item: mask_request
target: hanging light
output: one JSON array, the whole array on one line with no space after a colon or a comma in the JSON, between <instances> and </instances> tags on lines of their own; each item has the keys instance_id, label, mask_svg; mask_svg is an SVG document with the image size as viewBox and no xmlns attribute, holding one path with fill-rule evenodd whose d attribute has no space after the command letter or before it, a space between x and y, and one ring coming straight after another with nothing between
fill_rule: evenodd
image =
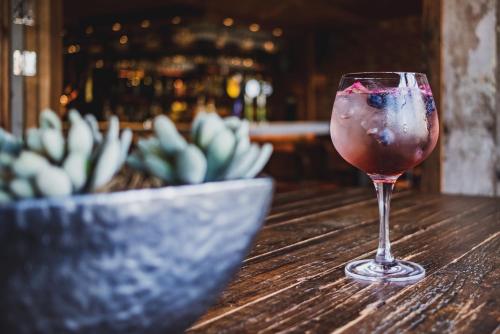
<instances>
[{"instance_id":1,"label":"hanging light","mask_svg":"<svg viewBox=\"0 0 500 334\"><path fill-rule=\"evenodd\" d=\"M128 43L128 36L126 35L122 35L119 40L119 43L123 45Z\"/></svg>"},{"instance_id":2,"label":"hanging light","mask_svg":"<svg viewBox=\"0 0 500 334\"><path fill-rule=\"evenodd\" d=\"M252 39L246 38L242 40L240 45L242 49L248 51L252 49L253 49L254 45L254 41Z\"/></svg>"},{"instance_id":3,"label":"hanging light","mask_svg":"<svg viewBox=\"0 0 500 334\"><path fill-rule=\"evenodd\" d=\"M89 25L91 26L87 26L85 30L85 34L87 35L91 35L94 31L94 30L93 26Z\"/></svg>"},{"instance_id":4,"label":"hanging light","mask_svg":"<svg viewBox=\"0 0 500 334\"><path fill-rule=\"evenodd\" d=\"M249 67L253 66L254 62L251 58L245 58L242 63L243 63L244 68L245 67Z\"/></svg>"},{"instance_id":5,"label":"hanging light","mask_svg":"<svg viewBox=\"0 0 500 334\"><path fill-rule=\"evenodd\" d=\"M141 24L141 28L147 29L148 28L152 25L151 24L150 20L146 19L142 21Z\"/></svg>"},{"instance_id":6,"label":"hanging light","mask_svg":"<svg viewBox=\"0 0 500 334\"><path fill-rule=\"evenodd\" d=\"M122 26L119 22L117 22L112 25L112 30L116 32L121 30Z\"/></svg>"},{"instance_id":7,"label":"hanging light","mask_svg":"<svg viewBox=\"0 0 500 334\"><path fill-rule=\"evenodd\" d=\"M280 28L274 28L272 32L273 36L277 37L281 37L283 34L283 30Z\"/></svg>"},{"instance_id":8,"label":"hanging light","mask_svg":"<svg viewBox=\"0 0 500 334\"><path fill-rule=\"evenodd\" d=\"M223 20L223 25L227 27L229 27L233 25L234 24L234 20L230 17L228 17Z\"/></svg>"},{"instance_id":9,"label":"hanging light","mask_svg":"<svg viewBox=\"0 0 500 334\"><path fill-rule=\"evenodd\" d=\"M249 30L252 32L258 32L260 29L260 25L256 23L254 23L249 26Z\"/></svg>"},{"instance_id":10,"label":"hanging light","mask_svg":"<svg viewBox=\"0 0 500 334\"><path fill-rule=\"evenodd\" d=\"M180 24L182 20L181 17L177 16L176 16L172 18L171 23L175 25L176 25Z\"/></svg>"},{"instance_id":11,"label":"hanging light","mask_svg":"<svg viewBox=\"0 0 500 334\"><path fill-rule=\"evenodd\" d=\"M264 50L270 53L272 53L275 49L275 44L271 41L267 41L263 43L263 46Z\"/></svg>"}]
</instances>

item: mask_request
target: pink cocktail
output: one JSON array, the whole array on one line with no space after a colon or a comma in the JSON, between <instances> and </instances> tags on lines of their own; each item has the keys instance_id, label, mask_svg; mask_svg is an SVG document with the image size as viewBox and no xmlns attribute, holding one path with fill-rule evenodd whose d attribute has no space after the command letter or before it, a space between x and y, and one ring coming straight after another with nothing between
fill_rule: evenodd
<instances>
[{"instance_id":1,"label":"pink cocktail","mask_svg":"<svg viewBox=\"0 0 500 334\"><path fill-rule=\"evenodd\" d=\"M439 133L439 124L434 99L425 75L418 73L393 72L381 73L356 73L343 75L339 90L336 95L331 118L331 138L336 149L345 160L368 174L374 182L379 199L380 217L380 231L379 246L375 260L364 260L351 262L346 268L347 275L354 278L372 281L414 282L425 276L425 270L417 264L407 261L398 261L393 258L390 249L388 226L390 197L394 183L403 172L417 165L427 158L436 145Z\"/></svg>"}]
</instances>

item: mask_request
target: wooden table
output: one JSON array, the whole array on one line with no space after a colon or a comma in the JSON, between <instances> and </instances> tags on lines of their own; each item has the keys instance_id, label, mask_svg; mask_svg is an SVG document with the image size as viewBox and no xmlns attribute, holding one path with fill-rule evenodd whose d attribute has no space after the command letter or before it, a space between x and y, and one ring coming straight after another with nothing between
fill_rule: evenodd
<instances>
[{"instance_id":1,"label":"wooden table","mask_svg":"<svg viewBox=\"0 0 500 334\"><path fill-rule=\"evenodd\" d=\"M349 260L374 256L378 235L378 216L374 192L369 189L333 189L323 185L277 195L265 226L257 239L254 247L232 284L224 291L218 303L190 329L188 333L331 333L399 333L409 331L427 333L500 333L500 198L492 198L423 194L414 192L395 193L392 204L391 238L394 252L397 257L418 262L426 268L427 276L416 285L404 287L378 284L368 285L355 282L344 277L344 267Z\"/></svg>"}]
</instances>

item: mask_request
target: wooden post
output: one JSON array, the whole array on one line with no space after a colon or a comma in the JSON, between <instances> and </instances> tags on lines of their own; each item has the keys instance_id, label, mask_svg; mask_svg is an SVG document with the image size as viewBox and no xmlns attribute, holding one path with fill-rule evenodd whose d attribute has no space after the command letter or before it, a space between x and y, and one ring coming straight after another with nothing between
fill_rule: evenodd
<instances>
[{"instance_id":1,"label":"wooden post","mask_svg":"<svg viewBox=\"0 0 500 334\"><path fill-rule=\"evenodd\" d=\"M25 80L26 87L25 102L25 127L28 128L36 125L38 120L38 114L44 108L50 108L58 112L60 108L59 103L59 98L62 91L62 68L63 64L62 39L61 35L62 29L62 0L46 0L44 1L36 1L35 16L35 27L26 29L26 49L37 51L38 61L38 74L34 77L27 77Z\"/></svg>"},{"instance_id":2,"label":"wooden post","mask_svg":"<svg viewBox=\"0 0 500 334\"><path fill-rule=\"evenodd\" d=\"M422 165L422 174L420 187L422 191L429 192L440 192L442 188L442 148L443 128L442 95L442 82L441 78L442 66L442 56L441 52L442 44L442 0L423 0L423 49L424 71L427 75L433 94L437 108L440 122L440 137L434 151Z\"/></svg>"},{"instance_id":3,"label":"wooden post","mask_svg":"<svg viewBox=\"0 0 500 334\"><path fill-rule=\"evenodd\" d=\"M10 112L9 114L10 106L10 77L9 58L11 53L10 50L9 36L10 32L10 22L9 18L10 8L8 0L0 0L0 126L5 129L10 130Z\"/></svg>"}]
</instances>

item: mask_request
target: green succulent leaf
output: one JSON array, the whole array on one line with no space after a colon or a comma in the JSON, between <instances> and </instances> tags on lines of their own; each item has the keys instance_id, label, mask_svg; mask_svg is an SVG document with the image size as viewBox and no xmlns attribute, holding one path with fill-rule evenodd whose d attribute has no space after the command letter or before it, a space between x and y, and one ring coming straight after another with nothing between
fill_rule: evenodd
<instances>
[{"instance_id":1,"label":"green succulent leaf","mask_svg":"<svg viewBox=\"0 0 500 334\"><path fill-rule=\"evenodd\" d=\"M22 178L16 178L10 182L9 187L10 192L16 197L22 199L35 197L35 192L33 187L29 180Z\"/></svg>"},{"instance_id":2,"label":"green succulent leaf","mask_svg":"<svg viewBox=\"0 0 500 334\"><path fill-rule=\"evenodd\" d=\"M242 178L251 167L258 157L260 152L258 145L252 144L245 152L236 156L235 157L225 171L222 178L227 180L234 179Z\"/></svg>"},{"instance_id":3,"label":"green succulent leaf","mask_svg":"<svg viewBox=\"0 0 500 334\"><path fill-rule=\"evenodd\" d=\"M157 177L166 182L170 183L174 183L175 179L174 171L171 165L165 160L158 156L154 154L147 154L144 159L144 164L148 172L152 175Z\"/></svg>"},{"instance_id":4,"label":"green succulent leaf","mask_svg":"<svg viewBox=\"0 0 500 334\"><path fill-rule=\"evenodd\" d=\"M89 163L87 155L81 152L71 152L66 158L63 164L63 169L68 175L72 184L74 191L79 192L83 189L87 181L88 177L88 171Z\"/></svg>"},{"instance_id":5,"label":"green succulent leaf","mask_svg":"<svg viewBox=\"0 0 500 334\"><path fill-rule=\"evenodd\" d=\"M41 111L39 118L40 128L45 129L51 129L62 130L62 124L60 119L58 115L52 110L48 108L45 109Z\"/></svg>"},{"instance_id":6,"label":"green succulent leaf","mask_svg":"<svg viewBox=\"0 0 500 334\"><path fill-rule=\"evenodd\" d=\"M42 141L42 135L43 129L31 128L27 130L26 135L26 143L29 149L36 152L40 153L44 153L44 149Z\"/></svg>"},{"instance_id":7,"label":"green succulent leaf","mask_svg":"<svg viewBox=\"0 0 500 334\"><path fill-rule=\"evenodd\" d=\"M208 114L207 113L203 111L204 112L199 112L194 119L192 123L191 130L191 138L195 143L198 137L198 133L201 125L205 120Z\"/></svg>"},{"instance_id":8,"label":"green succulent leaf","mask_svg":"<svg viewBox=\"0 0 500 334\"><path fill-rule=\"evenodd\" d=\"M210 143L207 149L207 159L208 165L206 179L207 181L211 181L216 179L218 174L221 173L228 164L233 154L235 148L236 142L234 134L228 129L224 129L217 134Z\"/></svg>"},{"instance_id":9,"label":"green succulent leaf","mask_svg":"<svg viewBox=\"0 0 500 334\"><path fill-rule=\"evenodd\" d=\"M49 128L42 130L41 136L42 145L45 152L49 158L56 162L60 162L64 156L65 148L65 143L64 138L62 134L59 130Z\"/></svg>"},{"instance_id":10,"label":"green succulent leaf","mask_svg":"<svg viewBox=\"0 0 500 334\"><path fill-rule=\"evenodd\" d=\"M261 148L259 155L254 163L250 169L245 173L243 177L246 178L252 178L254 177L264 168L271 156L273 151L273 147L272 144L266 143Z\"/></svg>"},{"instance_id":11,"label":"green succulent leaf","mask_svg":"<svg viewBox=\"0 0 500 334\"><path fill-rule=\"evenodd\" d=\"M61 168L49 165L40 170L37 174L35 179L35 183L38 190L43 196L48 197L53 197L66 196L72 194L72 186L70 178L66 172Z\"/></svg>"},{"instance_id":12,"label":"green succulent leaf","mask_svg":"<svg viewBox=\"0 0 500 334\"><path fill-rule=\"evenodd\" d=\"M15 157L14 156L10 154L5 152L1 152L0 155L0 166L3 167L10 167L14 161L15 159Z\"/></svg>"},{"instance_id":13,"label":"green succulent leaf","mask_svg":"<svg viewBox=\"0 0 500 334\"><path fill-rule=\"evenodd\" d=\"M126 163L127 165L134 169L142 172L147 170L146 169L143 160L142 155L138 152L134 152L127 156Z\"/></svg>"},{"instance_id":14,"label":"green succulent leaf","mask_svg":"<svg viewBox=\"0 0 500 334\"><path fill-rule=\"evenodd\" d=\"M121 132L120 140L121 156L118 168L122 166L126 159L132 142L133 136L133 132L130 129L126 129Z\"/></svg>"},{"instance_id":15,"label":"green succulent leaf","mask_svg":"<svg viewBox=\"0 0 500 334\"><path fill-rule=\"evenodd\" d=\"M205 157L200 149L194 145L188 145L183 151L178 152L175 160L176 164L177 179L182 183L191 184L197 184L203 182L207 169L207 162Z\"/></svg>"},{"instance_id":16,"label":"green succulent leaf","mask_svg":"<svg viewBox=\"0 0 500 334\"><path fill-rule=\"evenodd\" d=\"M91 127L79 116L77 116L81 118L74 117L71 127L68 133L68 150L73 153L80 152L88 156L92 153L93 148L94 144L94 139Z\"/></svg>"},{"instance_id":17,"label":"green succulent leaf","mask_svg":"<svg viewBox=\"0 0 500 334\"><path fill-rule=\"evenodd\" d=\"M94 141L94 145L97 145L101 143L103 139L102 133L99 130L99 126L97 120L95 116L91 114L87 114L83 117L91 129Z\"/></svg>"},{"instance_id":18,"label":"green succulent leaf","mask_svg":"<svg viewBox=\"0 0 500 334\"><path fill-rule=\"evenodd\" d=\"M226 129L224 124L222 120L216 113L211 113L206 115L205 119L199 124L199 130L197 131L196 144L203 150L207 149L209 145L218 133Z\"/></svg>"},{"instance_id":19,"label":"green succulent leaf","mask_svg":"<svg viewBox=\"0 0 500 334\"><path fill-rule=\"evenodd\" d=\"M106 141L99 156L98 156L96 164L94 168L91 180L90 187L91 190L95 190L100 187L104 185L111 180L118 168L119 162L121 159L121 149L119 140L115 139L115 140Z\"/></svg>"},{"instance_id":20,"label":"green succulent leaf","mask_svg":"<svg viewBox=\"0 0 500 334\"><path fill-rule=\"evenodd\" d=\"M11 195L7 192L2 190L0 190L0 204L5 204L11 202L13 199Z\"/></svg>"},{"instance_id":21,"label":"green succulent leaf","mask_svg":"<svg viewBox=\"0 0 500 334\"><path fill-rule=\"evenodd\" d=\"M49 163L48 160L44 157L36 153L30 151L24 150L26 151L22 151L18 158L13 162L12 167L13 172L18 176L28 178L36 175L38 171L50 164Z\"/></svg>"},{"instance_id":22,"label":"green succulent leaf","mask_svg":"<svg viewBox=\"0 0 500 334\"><path fill-rule=\"evenodd\" d=\"M108 129L106 135L106 141L109 141L118 140L119 135L120 125L119 120L117 116L111 116L108 120Z\"/></svg>"},{"instance_id":23,"label":"green succulent leaf","mask_svg":"<svg viewBox=\"0 0 500 334\"><path fill-rule=\"evenodd\" d=\"M178 132L175 126L171 120L167 117L162 115L155 118L154 123L154 130L157 137L159 141L161 147L167 155L172 155L186 148L187 144L185 140Z\"/></svg>"}]
</instances>

